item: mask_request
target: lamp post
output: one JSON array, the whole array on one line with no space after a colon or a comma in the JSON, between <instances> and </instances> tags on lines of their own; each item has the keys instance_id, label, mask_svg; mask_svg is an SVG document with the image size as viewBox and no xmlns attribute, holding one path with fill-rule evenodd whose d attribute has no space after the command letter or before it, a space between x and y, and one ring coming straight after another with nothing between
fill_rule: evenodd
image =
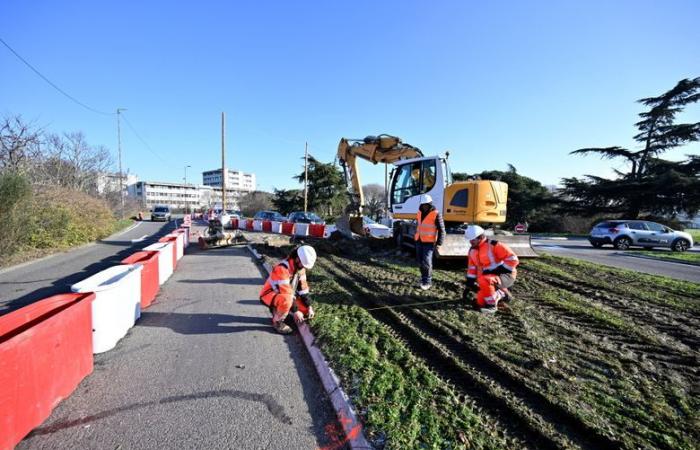
<instances>
[{"instance_id":1,"label":"lamp post","mask_svg":"<svg viewBox=\"0 0 700 450\"><path fill-rule=\"evenodd\" d=\"M188 196L187 189L187 168L191 168L191 165L188 165L184 166L184 174L185 194L185 213L188 214L189 212Z\"/></svg>"}]
</instances>

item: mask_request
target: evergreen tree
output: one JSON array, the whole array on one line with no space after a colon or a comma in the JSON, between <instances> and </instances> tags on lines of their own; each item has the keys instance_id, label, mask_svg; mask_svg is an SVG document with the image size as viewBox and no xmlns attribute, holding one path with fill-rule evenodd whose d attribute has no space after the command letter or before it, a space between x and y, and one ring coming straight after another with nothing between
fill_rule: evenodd
<instances>
[{"instance_id":1,"label":"evergreen tree","mask_svg":"<svg viewBox=\"0 0 700 450\"><path fill-rule=\"evenodd\" d=\"M604 159L622 159L627 161L630 169L626 172L617 171L617 179L609 179L587 174L584 179L566 177L563 181L562 198L565 211L589 215L600 213L619 214L631 219L637 218L642 212L675 216L682 211L694 215L700 208L700 174L698 157L689 155L686 161L674 162L661 159L660 155L672 149L700 139L700 123L675 124L676 117L688 105L700 100L700 78L680 80L674 88L657 97L644 98L637 101L650 109L639 114L641 120L635 124L639 131L633 138L643 147L639 150L632 150L618 146L601 148L581 148L570 153L580 155L597 154Z\"/></svg>"}]
</instances>

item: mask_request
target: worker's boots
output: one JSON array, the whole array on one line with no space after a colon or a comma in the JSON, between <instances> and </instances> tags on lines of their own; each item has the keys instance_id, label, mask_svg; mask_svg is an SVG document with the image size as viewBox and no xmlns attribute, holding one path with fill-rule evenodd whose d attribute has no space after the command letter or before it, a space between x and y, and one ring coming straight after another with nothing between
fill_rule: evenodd
<instances>
[{"instance_id":1,"label":"worker's boots","mask_svg":"<svg viewBox=\"0 0 700 450\"><path fill-rule=\"evenodd\" d=\"M293 332L292 328L287 325L284 321L285 320L275 321L273 320L272 324L274 329L279 333L282 334L290 334Z\"/></svg>"}]
</instances>

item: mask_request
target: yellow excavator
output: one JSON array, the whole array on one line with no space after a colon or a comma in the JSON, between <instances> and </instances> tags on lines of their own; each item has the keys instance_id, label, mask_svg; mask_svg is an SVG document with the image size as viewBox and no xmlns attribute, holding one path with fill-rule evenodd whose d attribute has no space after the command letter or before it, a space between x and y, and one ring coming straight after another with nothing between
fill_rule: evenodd
<instances>
[{"instance_id":1,"label":"yellow excavator","mask_svg":"<svg viewBox=\"0 0 700 450\"><path fill-rule=\"evenodd\" d=\"M365 235L362 216L365 205L357 158L376 163L389 163L394 165L389 186L389 214L392 221L394 236L398 245L412 247L416 226L415 221L421 194L430 194L434 205L443 216L447 232L443 245L435 252L438 258L466 257L469 248L463 233L466 224L478 224L487 228L487 234L494 234L495 238L511 247L519 257L537 257L532 248L529 235L516 235L496 229L493 225L505 223L508 186L505 182L489 180L452 181L448 164L449 152L444 156L424 156L420 149L404 142L399 137L384 134L377 136L369 136L363 139L340 139L337 155L344 171L350 202L343 217L339 218L337 225L339 232L348 235Z\"/></svg>"}]
</instances>

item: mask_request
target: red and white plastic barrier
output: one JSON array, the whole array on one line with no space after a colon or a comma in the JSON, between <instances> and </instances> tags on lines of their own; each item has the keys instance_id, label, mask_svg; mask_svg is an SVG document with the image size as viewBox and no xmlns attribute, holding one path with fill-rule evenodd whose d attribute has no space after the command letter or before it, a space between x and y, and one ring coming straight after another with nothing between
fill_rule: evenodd
<instances>
[{"instance_id":1,"label":"red and white plastic barrier","mask_svg":"<svg viewBox=\"0 0 700 450\"><path fill-rule=\"evenodd\" d=\"M141 264L113 266L71 286L72 291L78 293L94 292L96 296L92 303L92 340L94 353L101 353L112 349L134 324L141 314Z\"/></svg>"},{"instance_id":2,"label":"red and white plastic barrier","mask_svg":"<svg viewBox=\"0 0 700 450\"><path fill-rule=\"evenodd\" d=\"M171 242L164 242L166 243L158 242L160 243L153 244L146 247L142 250L149 251L159 251L158 261L159 285L163 285L172 274L174 269L173 266L173 248Z\"/></svg>"},{"instance_id":3,"label":"red and white plastic barrier","mask_svg":"<svg viewBox=\"0 0 700 450\"><path fill-rule=\"evenodd\" d=\"M296 223L295 226L294 234L297 236L308 236L309 224L305 223Z\"/></svg>"},{"instance_id":4,"label":"red and white plastic barrier","mask_svg":"<svg viewBox=\"0 0 700 450\"><path fill-rule=\"evenodd\" d=\"M271 224L271 232L281 234L282 232L282 224L284 223L277 221L272 221Z\"/></svg>"},{"instance_id":5,"label":"red and white plastic barrier","mask_svg":"<svg viewBox=\"0 0 700 450\"><path fill-rule=\"evenodd\" d=\"M0 449L11 449L33 429L47 419L56 405L74 391L83 378L93 372L91 304L95 297L93 293L80 294L63 294L46 298L0 317Z\"/></svg>"},{"instance_id":6,"label":"red and white plastic barrier","mask_svg":"<svg viewBox=\"0 0 700 450\"><path fill-rule=\"evenodd\" d=\"M321 224L310 224L309 227L308 234L313 237L320 238L324 238L326 226Z\"/></svg>"},{"instance_id":7,"label":"red and white plastic barrier","mask_svg":"<svg viewBox=\"0 0 700 450\"><path fill-rule=\"evenodd\" d=\"M263 221L261 220L253 220L253 231L262 231L263 229Z\"/></svg>"},{"instance_id":8,"label":"red and white plastic barrier","mask_svg":"<svg viewBox=\"0 0 700 450\"><path fill-rule=\"evenodd\" d=\"M178 259L177 240L177 236L167 235L161 238L160 238L158 242L167 244L171 246L172 258L172 262L173 270L176 268Z\"/></svg>"},{"instance_id":9,"label":"red and white plastic barrier","mask_svg":"<svg viewBox=\"0 0 700 450\"><path fill-rule=\"evenodd\" d=\"M141 309L146 309L151 305L157 294L159 289L159 271L158 261L159 251L139 251L121 261L122 264L141 264L143 267L141 271L141 288L140 299Z\"/></svg>"}]
</instances>

